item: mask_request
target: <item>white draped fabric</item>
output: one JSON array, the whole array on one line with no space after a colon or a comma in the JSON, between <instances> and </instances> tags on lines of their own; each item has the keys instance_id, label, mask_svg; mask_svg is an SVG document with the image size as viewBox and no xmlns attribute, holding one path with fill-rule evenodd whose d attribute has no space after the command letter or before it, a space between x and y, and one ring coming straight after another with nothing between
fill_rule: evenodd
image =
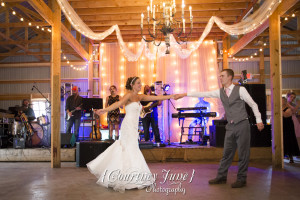
<instances>
[{"instance_id":1,"label":"white draped fabric","mask_svg":"<svg viewBox=\"0 0 300 200\"><path fill-rule=\"evenodd\" d=\"M209 33L214 23L216 23L221 29L229 34L234 35L246 34L254 30L260 26L273 12L278 6L281 2L281 0L265 0L258 10L244 19L240 22L236 24L231 25L227 25L221 20L223 19L213 16L211 17L204 31L199 40L190 45L190 47L186 49L182 49L175 41L175 38L171 35L170 39L171 41L171 46L175 48L175 51L180 58L186 58L190 56L202 43L205 38ZM149 59L153 60L155 57L153 53L147 49L146 42L141 39L142 44L138 50L134 53L126 46L124 42L118 25L114 25L107 30L101 33L96 33L91 30L82 20L77 14L67 0L57 0L62 10L67 18L75 29L82 34L94 40L102 40L104 39L115 31L117 36L118 42L122 51L124 55L128 61L137 61L142 54L142 53L145 48L145 54ZM161 45L158 49L158 57L161 57L165 56L165 45Z\"/></svg>"},{"instance_id":2,"label":"white draped fabric","mask_svg":"<svg viewBox=\"0 0 300 200\"><path fill-rule=\"evenodd\" d=\"M149 60L145 56L141 56L136 62L130 62L124 59L124 57L117 43L112 44L108 43L102 43L100 48L102 63L100 67L101 73L101 96L105 99L109 94L109 85L116 85L118 89L118 93L122 96L126 93L124 86L128 77L137 76L141 78L143 84L151 85L153 81L153 74L157 75L155 80L170 84L171 88L170 89L169 94L196 91L206 91L218 89L220 85L218 77L219 72L217 63L216 48L216 44L211 41L205 41L199 48L195 50L189 58L185 59L180 58L175 52L176 49L171 47L171 54L167 56L158 59L157 62ZM161 138L165 141L168 139L168 120L170 120L170 128L171 142L178 142L180 138L180 128L178 125L178 119L172 119L168 114L168 101L164 101L163 106L158 110L162 110L159 115L160 121ZM176 101L172 100L175 107L193 107L198 102L198 98L186 98ZM204 99L211 103L211 111L218 112L222 116L224 112L221 104L218 99ZM126 43L130 51L137 51L140 47L141 43ZM177 112L169 103L169 114ZM189 125L191 119L186 119L185 126ZM187 136L182 139L187 139ZM104 118L102 122L106 121Z\"/></svg>"}]
</instances>

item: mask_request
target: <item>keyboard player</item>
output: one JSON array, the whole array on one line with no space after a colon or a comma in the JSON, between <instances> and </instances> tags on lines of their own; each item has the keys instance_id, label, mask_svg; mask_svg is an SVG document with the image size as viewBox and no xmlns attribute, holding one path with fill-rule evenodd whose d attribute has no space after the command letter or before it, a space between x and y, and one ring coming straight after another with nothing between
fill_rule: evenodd
<instances>
[{"instance_id":1,"label":"keyboard player","mask_svg":"<svg viewBox=\"0 0 300 200\"><path fill-rule=\"evenodd\" d=\"M208 122L209 121L209 117L201 117L197 118L193 118L195 119L190 123L189 127L188 138L189 139L185 142L188 143L193 143L192 137L193 137L194 128L198 125L201 127L204 127L204 135L207 135L207 130L206 125ZM206 101L205 102L203 97L201 97L197 99L199 99L199 102L194 106L197 107L206 107L206 110L196 110L193 112L197 113L201 113L199 112L205 113L210 112L211 108L210 107L210 103Z\"/></svg>"}]
</instances>

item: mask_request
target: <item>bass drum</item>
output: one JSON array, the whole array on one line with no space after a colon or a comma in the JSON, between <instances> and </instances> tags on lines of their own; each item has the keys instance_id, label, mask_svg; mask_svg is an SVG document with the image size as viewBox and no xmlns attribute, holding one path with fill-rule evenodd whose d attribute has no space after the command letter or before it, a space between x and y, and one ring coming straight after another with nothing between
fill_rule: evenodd
<instances>
[{"instance_id":1,"label":"bass drum","mask_svg":"<svg viewBox=\"0 0 300 200\"><path fill-rule=\"evenodd\" d=\"M42 126L37 123L31 123L31 124L33 131L33 135L31 137L31 144L33 147L37 147L42 145L42 141L44 136L44 131Z\"/></svg>"}]
</instances>

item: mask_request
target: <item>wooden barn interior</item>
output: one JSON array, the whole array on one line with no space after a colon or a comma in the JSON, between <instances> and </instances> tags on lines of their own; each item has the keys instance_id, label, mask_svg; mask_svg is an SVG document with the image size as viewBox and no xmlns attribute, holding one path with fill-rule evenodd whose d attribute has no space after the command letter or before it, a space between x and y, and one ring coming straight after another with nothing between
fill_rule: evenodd
<instances>
[{"instance_id":1,"label":"wooden barn interior","mask_svg":"<svg viewBox=\"0 0 300 200\"><path fill-rule=\"evenodd\" d=\"M115 199L170 198L195 199L201 198L214 199L230 199L234 198L251 199L298 199L300 195L296 185L300 185L300 155L294 157L294 163L290 163L284 152L283 113L282 97L292 92L295 96L294 102L296 109L294 116L296 143L300 144L300 0L275 0L271 5L279 5L263 21L254 23L237 34L226 32L227 26L219 24L235 25L252 20L251 16L270 0L112 0L0 0L0 184L0 199L90 199L99 198ZM99 119L94 119L95 115L83 112L76 145L70 145L72 134L66 134L66 101L76 86L82 98L101 103L101 108L106 106L111 84L116 86L118 95L122 97L127 93L126 80L131 77L140 77L143 89L145 85L153 86L159 93L178 94L188 92L211 91L222 87L219 79L220 71L231 68L234 72L233 84L244 85L257 104L262 115L265 131L259 132L254 121L251 127L251 143L247 187L239 190L231 190L228 185L211 186L207 183L210 178L214 178L224 151L225 124L218 126L224 116L224 109L220 100L204 98L211 105L210 112L216 113L199 133L195 130L194 143L184 143L188 139L187 134L183 135L183 126L172 114L178 113L177 108L194 108L199 99L186 97L179 100L164 101L158 108L158 121L161 143L154 142L143 148L140 141L140 149L152 173L158 173L157 187L161 187L160 191L131 190L121 193L97 185L94 177L88 170L85 165L106 149L110 144L107 114L101 115ZM179 44L171 42L170 53L163 49L156 48L151 42L155 25L147 23L147 16L152 19L152 4L156 6L158 16L166 16L158 7L164 3L176 5L177 11L172 18L179 20L184 16L186 21L177 27L172 27L180 33L174 32L174 38ZM39 144L31 147L26 145L22 133L17 133L18 128L26 126L16 120L16 109L21 106L25 98L37 117L32 123L39 139ZM176 188L170 182L163 183L163 169L178 173L188 173L189 179L195 169L193 181L182 181L177 195L172 189L167 196L167 188ZM228 181L234 181L237 172L239 157L236 151L232 166L229 170ZM94 125L101 132L101 138L94 138ZM214 20L210 30L207 29L213 17L220 19L222 24ZM165 44L167 36L153 38ZM185 126L192 121L191 117L185 120ZM188 55L183 49L193 49ZM179 41L180 34L188 36ZM170 91L164 91L166 85L170 86ZM140 136L143 128L140 122L139 126ZM201 144L197 143L202 131ZM83 152L85 143L90 146ZM125 114L125 108L121 107L121 113ZM77 14L75 17L68 9ZM146 9L151 4L151 11ZM185 133L191 130L186 127Z\"/></svg>"}]
</instances>

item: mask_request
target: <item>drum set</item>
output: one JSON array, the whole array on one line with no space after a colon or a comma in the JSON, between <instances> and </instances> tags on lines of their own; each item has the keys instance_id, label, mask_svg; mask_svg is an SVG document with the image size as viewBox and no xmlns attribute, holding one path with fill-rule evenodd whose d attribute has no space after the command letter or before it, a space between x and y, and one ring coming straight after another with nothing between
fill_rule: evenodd
<instances>
[{"instance_id":1,"label":"drum set","mask_svg":"<svg viewBox=\"0 0 300 200\"><path fill-rule=\"evenodd\" d=\"M31 147L51 146L50 145L49 139L47 135L50 123L48 116L43 115L43 116L38 117L36 121L29 122L26 115L23 112L20 116L21 121L16 121L16 119L12 125L12 129L11 133L14 138L23 138L26 142L26 146Z\"/></svg>"}]
</instances>

